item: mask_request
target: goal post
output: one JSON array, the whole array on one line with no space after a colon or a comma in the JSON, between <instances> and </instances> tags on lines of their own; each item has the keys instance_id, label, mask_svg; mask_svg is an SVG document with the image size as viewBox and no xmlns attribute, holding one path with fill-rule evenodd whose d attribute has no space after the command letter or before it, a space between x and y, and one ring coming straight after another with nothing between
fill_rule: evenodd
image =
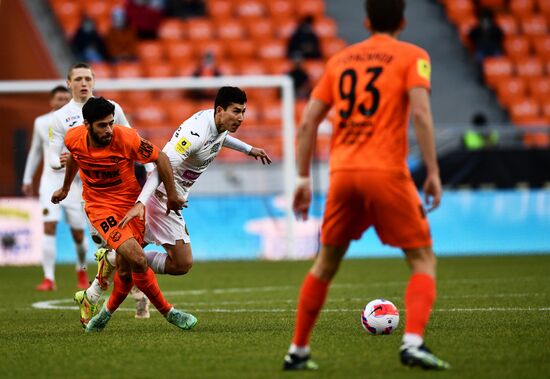
<instances>
[{"instance_id":1,"label":"goal post","mask_svg":"<svg viewBox=\"0 0 550 379\"><path fill-rule=\"evenodd\" d=\"M182 90L213 89L228 85L246 88L273 88L280 89L281 99L282 147L282 172L284 207L284 229L285 258L297 257L296 230L296 221L293 215L292 208L293 192L295 176L295 151L294 147L295 131L295 97L292 79L285 75L251 75L249 76L230 76L208 77L145 78L97 79L94 90L98 92L105 91L169 90ZM43 93L48 92L57 85L65 85L64 80L11 80L9 81L0 81L0 95L32 93ZM178 125L173 125L174 130Z\"/></svg>"}]
</instances>

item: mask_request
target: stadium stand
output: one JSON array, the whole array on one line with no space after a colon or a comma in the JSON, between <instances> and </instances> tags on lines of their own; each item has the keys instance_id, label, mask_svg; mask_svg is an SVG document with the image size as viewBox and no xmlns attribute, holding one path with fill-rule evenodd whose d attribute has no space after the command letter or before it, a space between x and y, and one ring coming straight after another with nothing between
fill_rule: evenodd
<instances>
[{"instance_id":1,"label":"stadium stand","mask_svg":"<svg viewBox=\"0 0 550 379\"><path fill-rule=\"evenodd\" d=\"M282 74L288 71L293 63L286 57L288 40L300 19L307 15L314 16L314 29L321 42L324 58L317 60L307 60L304 66L312 81L316 81L322 73L324 60L347 45L338 35L336 22L326 15L324 0L307 0L296 2L289 0L206 0L206 17L178 18L165 18L160 25L157 39L140 41L137 47L137 62L102 62L93 64L98 78L166 77L192 75L202 56L208 52L214 55L218 67L222 74L246 75L257 74ZM178 109L200 109L200 105L185 96L186 92L182 91L178 94L172 94L173 102L161 101L163 94L149 95L125 94L122 98L119 93L107 93L121 103L133 125L139 129L147 129L149 135L153 135L154 125L170 124L172 128L185 119L184 115L177 117ZM100 33L104 34L109 30L112 10L116 7L124 7L126 2L122 0L105 0L93 2L93 6L84 5L83 0L49 0L50 5L67 39L70 39L78 26L80 18L85 15L92 18L97 23ZM262 124L273 128L276 122L281 129L281 105L277 89L250 89L246 129L266 129ZM272 134L270 146L281 145L280 132ZM277 148L272 155L275 160L281 159L281 149ZM299 103L296 114L298 120L303 105ZM167 139L171 134L163 134L158 140ZM168 129L158 127L158 133Z\"/></svg>"},{"instance_id":2,"label":"stadium stand","mask_svg":"<svg viewBox=\"0 0 550 379\"><path fill-rule=\"evenodd\" d=\"M511 122L519 128L537 128L537 133L525 133L524 142L529 146L546 147L550 146L550 120L549 113L546 109L547 97L549 93L550 67L550 0L481 0L477 2L472 0L442 0L447 17L458 29L463 43L469 49L473 48L467 39L468 31L477 24L478 9L488 8L495 12L495 19L505 36L503 46L505 55L486 58L483 62L483 78L487 86L494 90L499 102L508 112Z\"/></svg>"}]
</instances>

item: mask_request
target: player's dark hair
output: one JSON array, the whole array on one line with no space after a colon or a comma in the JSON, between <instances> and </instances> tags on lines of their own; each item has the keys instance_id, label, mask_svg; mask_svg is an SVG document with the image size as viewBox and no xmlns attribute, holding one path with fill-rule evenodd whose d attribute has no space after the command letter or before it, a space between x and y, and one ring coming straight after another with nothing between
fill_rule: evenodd
<instances>
[{"instance_id":1,"label":"player's dark hair","mask_svg":"<svg viewBox=\"0 0 550 379\"><path fill-rule=\"evenodd\" d=\"M219 106L226 110L229 105L233 103L238 104L245 104L247 101L246 93L241 89L237 87L224 86L219 89L216 96L214 103L214 110Z\"/></svg>"},{"instance_id":2,"label":"player's dark hair","mask_svg":"<svg viewBox=\"0 0 550 379\"><path fill-rule=\"evenodd\" d=\"M59 85L55 87L50 91L50 98L52 98L59 92L70 93L70 92L67 87L66 87L62 85Z\"/></svg>"},{"instance_id":3,"label":"player's dark hair","mask_svg":"<svg viewBox=\"0 0 550 379\"><path fill-rule=\"evenodd\" d=\"M405 4L405 0L365 0L365 9L370 22L372 31L377 32L388 32L392 33L398 30L404 18Z\"/></svg>"},{"instance_id":4,"label":"player's dark hair","mask_svg":"<svg viewBox=\"0 0 550 379\"><path fill-rule=\"evenodd\" d=\"M96 121L104 118L111 114L115 115L114 114L115 107L113 103L110 102L103 97L92 97L87 100L82 109L83 119L87 121L91 125Z\"/></svg>"},{"instance_id":5,"label":"player's dark hair","mask_svg":"<svg viewBox=\"0 0 550 379\"><path fill-rule=\"evenodd\" d=\"M93 71L90 65L84 62L79 62L77 63L72 65L69 69L67 75L67 79L70 80L71 80L71 76L73 72L73 70L80 68L83 68L88 69L92 71L92 76L94 75Z\"/></svg>"}]
</instances>

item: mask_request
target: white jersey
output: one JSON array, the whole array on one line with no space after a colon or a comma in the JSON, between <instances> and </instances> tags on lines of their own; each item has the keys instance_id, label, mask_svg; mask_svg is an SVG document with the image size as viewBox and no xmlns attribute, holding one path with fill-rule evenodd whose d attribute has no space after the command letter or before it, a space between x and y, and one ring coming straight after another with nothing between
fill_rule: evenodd
<instances>
[{"instance_id":1,"label":"white jersey","mask_svg":"<svg viewBox=\"0 0 550 379\"><path fill-rule=\"evenodd\" d=\"M172 167L177 191L179 196L186 200L190 189L198 178L203 173L218 154L223 146L226 145L226 139L229 138L227 130L219 134L215 124L213 109L198 112L185 121L175 132L163 149L169 158ZM163 183L157 189L166 195ZM245 150L247 154L252 147L246 144Z\"/></svg>"},{"instance_id":2,"label":"white jersey","mask_svg":"<svg viewBox=\"0 0 550 379\"><path fill-rule=\"evenodd\" d=\"M54 121L50 135L51 137L49 145L49 150L48 157L49 165L53 168L63 171L65 170L61 166L59 158L62 153L68 151L64 144L64 140L67 130L72 127L82 125L84 122L82 114L82 109L85 103L79 103L72 99L71 101L61 108L54 112ZM115 105L114 118L114 123L120 125L129 127L130 126L121 108L116 102L109 100Z\"/></svg>"}]
</instances>

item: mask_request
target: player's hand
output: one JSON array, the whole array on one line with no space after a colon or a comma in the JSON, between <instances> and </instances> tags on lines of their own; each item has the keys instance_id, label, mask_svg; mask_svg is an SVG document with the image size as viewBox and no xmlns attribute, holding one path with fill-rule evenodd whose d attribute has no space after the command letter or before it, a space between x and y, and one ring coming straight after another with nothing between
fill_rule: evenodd
<instances>
[{"instance_id":1,"label":"player's hand","mask_svg":"<svg viewBox=\"0 0 550 379\"><path fill-rule=\"evenodd\" d=\"M428 175L425 181L423 186L424 196L424 202L426 206L426 211L429 212L435 209L440 205L442 194L442 188L441 181L439 175L435 174L433 175Z\"/></svg>"},{"instance_id":2,"label":"player's hand","mask_svg":"<svg viewBox=\"0 0 550 379\"><path fill-rule=\"evenodd\" d=\"M22 187L22 192L25 196L30 197L34 195L34 192L32 184L24 184Z\"/></svg>"},{"instance_id":3,"label":"player's hand","mask_svg":"<svg viewBox=\"0 0 550 379\"><path fill-rule=\"evenodd\" d=\"M61 188L56 191L53 194L51 198L51 202L54 204L57 204L63 200L67 197L69 191L64 189L65 188Z\"/></svg>"},{"instance_id":4,"label":"player's hand","mask_svg":"<svg viewBox=\"0 0 550 379\"><path fill-rule=\"evenodd\" d=\"M261 160L263 165L264 164L270 164L272 161L269 157L265 150L258 148L253 147L249 153L248 155L252 156L253 157L257 160L259 157Z\"/></svg>"},{"instance_id":5,"label":"player's hand","mask_svg":"<svg viewBox=\"0 0 550 379\"><path fill-rule=\"evenodd\" d=\"M173 198L169 197L167 200L166 207L167 205L166 215L167 215L171 212L169 211L174 211L179 217L180 213L180 210L185 207L187 207L187 201L177 196Z\"/></svg>"},{"instance_id":6,"label":"player's hand","mask_svg":"<svg viewBox=\"0 0 550 379\"><path fill-rule=\"evenodd\" d=\"M60 163L62 168L66 166L66 164L68 157L69 153L67 152L65 152L60 154Z\"/></svg>"},{"instance_id":7,"label":"player's hand","mask_svg":"<svg viewBox=\"0 0 550 379\"><path fill-rule=\"evenodd\" d=\"M125 227L134 217L138 217L140 219L139 220L143 221L145 213L145 207L141 202L137 202L126 214L120 222L119 226L121 229Z\"/></svg>"},{"instance_id":8,"label":"player's hand","mask_svg":"<svg viewBox=\"0 0 550 379\"><path fill-rule=\"evenodd\" d=\"M308 213L311 201L312 194L310 182L309 180L302 180L297 183L294 194L293 206L293 210L297 219L305 221L308 219Z\"/></svg>"}]
</instances>

